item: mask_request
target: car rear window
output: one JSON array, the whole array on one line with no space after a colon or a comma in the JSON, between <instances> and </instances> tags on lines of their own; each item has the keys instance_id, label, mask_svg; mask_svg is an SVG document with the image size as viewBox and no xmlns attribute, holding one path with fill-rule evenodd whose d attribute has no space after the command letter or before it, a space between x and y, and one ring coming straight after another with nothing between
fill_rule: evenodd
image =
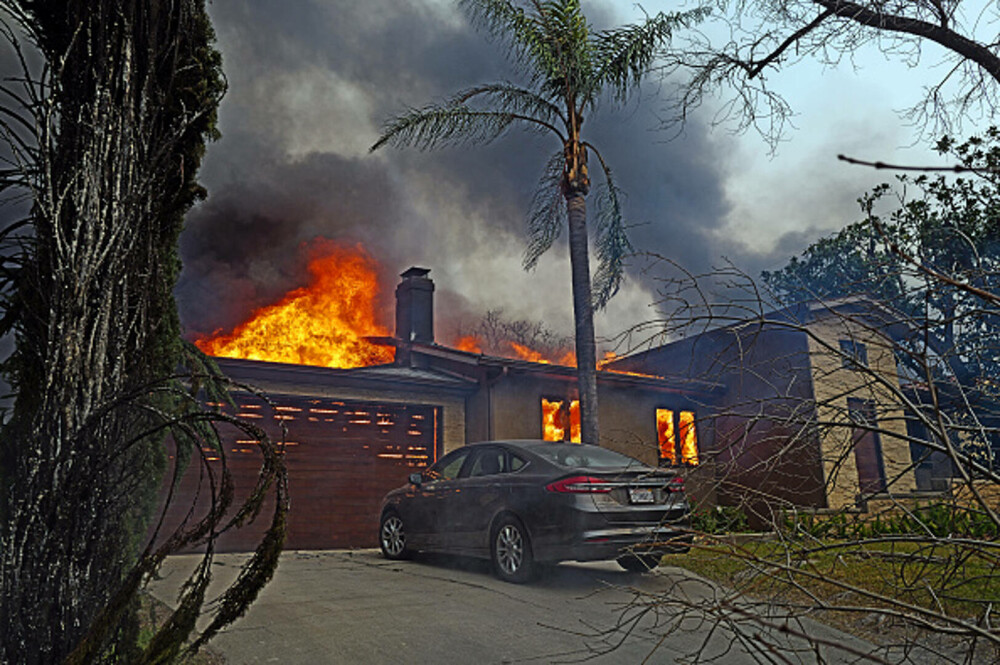
<instances>
[{"instance_id":1,"label":"car rear window","mask_svg":"<svg viewBox=\"0 0 1000 665\"><path fill-rule=\"evenodd\" d=\"M561 443L549 443L531 448L532 452L549 461L564 467L597 469L610 468L619 468L642 464L638 460L610 450L596 446Z\"/></svg>"}]
</instances>

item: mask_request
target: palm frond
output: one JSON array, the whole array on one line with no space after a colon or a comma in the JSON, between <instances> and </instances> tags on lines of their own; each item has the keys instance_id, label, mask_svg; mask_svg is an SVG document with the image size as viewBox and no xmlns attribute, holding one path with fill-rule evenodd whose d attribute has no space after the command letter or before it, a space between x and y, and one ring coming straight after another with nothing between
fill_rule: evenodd
<instances>
[{"instance_id":1,"label":"palm frond","mask_svg":"<svg viewBox=\"0 0 1000 665\"><path fill-rule=\"evenodd\" d=\"M482 27L497 40L507 46L516 55L512 60L515 65L523 65L523 70L529 74L544 66L547 59L549 37L544 28L542 16L537 2L531 2L534 12L527 12L523 8L508 0L459 0L459 6L468 14L474 25ZM525 57L537 66L533 67L529 63L524 62Z\"/></svg>"},{"instance_id":2,"label":"palm frond","mask_svg":"<svg viewBox=\"0 0 1000 665\"><path fill-rule=\"evenodd\" d=\"M666 14L661 12L643 22L601 32L595 39L594 51L598 69L591 83L598 88L595 93L607 86L612 87L616 100L623 101L645 76L656 57L659 48L670 41L674 29L689 26L704 20L710 13L710 7L702 6L689 11Z\"/></svg>"},{"instance_id":3,"label":"palm frond","mask_svg":"<svg viewBox=\"0 0 1000 665\"><path fill-rule=\"evenodd\" d=\"M552 245L559 236L563 227L567 223L565 202L561 187L563 176L564 155L562 151L558 151L550 157L534 193L527 217L527 227L529 242L524 254L523 265L526 270L534 269L538 260Z\"/></svg>"},{"instance_id":4,"label":"palm frond","mask_svg":"<svg viewBox=\"0 0 1000 665\"><path fill-rule=\"evenodd\" d=\"M429 150L448 145L477 144L487 144L503 135L516 120L523 119L511 112L471 109L463 105L434 105L418 109L411 109L406 113L393 119L385 125L379 138L369 151L374 151L386 145L398 147L412 146L422 150Z\"/></svg>"},{"instance_id":5,"label":"palm frond","mask_svg":"<svg viewBox=\"0 0 1000 665\"><path fill-rule=\"evenodd\" d=\"M595 245L598 261L598 265L594 280L593 297L595 309L603 309L607 303L618 291L624 278L624 261L633 252L633 248L627 236L621 207L622 191L617 187L611 170L597 151L592 146L587 145L588 150L593 151L598 157L605 179L595 192L596 232Z\"/></svg>"},{"instance_id":6,"label":"palm frond","mask_svg":"<svg viewBox=\"0 0 1000 665\"><path fill-rule=\"evenodd\" d=\"M595 61L591 36L591 27L582 11L579 0L551 0L547 2L534 2L546 35L544 61L535 68L533 82L553 98L564 99L568 96L576 98L591 87L590 82L593 78Z\"/></svg>"},{"instance_id":7,"label":"palm frond","mask_svg":"<svg viewBox=\"0 0 1000 665\"><path fill-rule=\"evenodd\" d=\"M503 109L514 114L536 118L550 126L559 135L560 140L564 140L563 134L556 129L557 123L566 124L566 120L558 107L533 91L508 82L499 82L472 87L457 94L446 103L450 106L459 106L481 98L486 98L487 107Z\"/></svg>"}]
</instances>

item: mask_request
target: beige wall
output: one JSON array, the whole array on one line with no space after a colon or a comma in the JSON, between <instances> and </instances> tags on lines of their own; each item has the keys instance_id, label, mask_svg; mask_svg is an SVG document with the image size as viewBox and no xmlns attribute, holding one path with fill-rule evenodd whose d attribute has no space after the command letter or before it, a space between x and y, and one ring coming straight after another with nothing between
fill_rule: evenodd
<instances>
[{"instance_id":1,"label":"beige wall","mask_svg":"<svg viewBox=\"0 0 1000 665\"><path fill-rule=\"evenodd\" d=\"M658 449L655 411L660 408L695 411L696 417L704 414L691 401L675 394L643 389L639 387L622 387L600 384L599 391L601 445L625 453L653 466L658 463ZM487 407L492 410L493 426L492 439L540 439L542 435L541 399L545 397L559 399L577 399L575 386L565 381L541 378L529 375L511 375L494 385L489 401L482 395L469 399L470 442L490 438L485 426L476 423L485 422ZM710 443L710 429L704 421L696 424L699 439L699 450L707 450Z\"/></svg>"},{"instance_id":2,"label":"beige wall","mask_svg":"<svg viewBox=\"0 0 1000 665\"><path fill-rule=\"evenodd\" d=\"M673 395L605 386L599 389L599 411L602 445L634 457L647 464L657 466L659 457L657 437L656 412L657 408L670 409L676 412L682 410L681 404Z\"/></svg>"},{"instance_id":3,"label":"beige wall","mask_svg":"<svg viewBox=\"0 0 1000 665\"><path fill-rule=\"evenodd\" d=\"M917 489L912 469L902 406L896 392L899 388L896 363L889 340L864 326L833 314L825 314L809 325L809 349L812 367L817 419L823 434L820 442L826 490L830 509L854 505L860 490L857 470L852 447L852 430L848 416L847 398L870 400L875 403L886 477L889 492L908 492ZM858 371L843 367L839 344L840 339L854 340L867 346L869 371Z\"/></svg>"}]
</instances>

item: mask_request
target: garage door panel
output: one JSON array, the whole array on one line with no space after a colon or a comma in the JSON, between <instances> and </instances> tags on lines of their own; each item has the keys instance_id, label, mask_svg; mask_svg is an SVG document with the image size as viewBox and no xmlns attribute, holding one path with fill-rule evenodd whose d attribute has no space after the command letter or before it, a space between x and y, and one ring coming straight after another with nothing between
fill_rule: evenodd
<instances>
[{"instance_id":1,"label":"garage door panel","mask_svg":"<svg viewBox=\"0 0 1000 665\"><path fill-rule=\"evenodd\" d=\"M385 493L404 484L409 474L428 466L438 455L440 407L432 405L404 405L285 395L271 396L271 404L249 394L237 394L237 408L226 412L242 414L276 441L284 436L291 508L288 518L287 550L375 546L379 504ZM235 480L237 499L245 498L257 482L261 459L258 445L237 428L223 424L220 429L228 467ZM219 542L220 551L245 551L254 548L264 531L274 505L270 498L256 524L226 535ZM189 508L198 484L197 464L190 465L169 514L168 524L177 524ZM218 451L205 451L214 469L222 470ZM207 513L208 499L203 495L197 515Z\"/></svg>"}]
</instances>

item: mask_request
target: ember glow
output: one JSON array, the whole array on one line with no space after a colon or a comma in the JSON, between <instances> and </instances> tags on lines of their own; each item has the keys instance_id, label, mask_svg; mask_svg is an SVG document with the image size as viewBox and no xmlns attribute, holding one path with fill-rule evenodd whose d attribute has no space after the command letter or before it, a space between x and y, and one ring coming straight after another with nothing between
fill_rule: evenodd
<instances>
[{"instance_id":1,"label":"ember glow","mask_svg":"<svg viewBox=\"0 0 1000 665\"><path fill-rule=\"evenodd\" d=\"M253 311L246 321L228 333L218 331L211 336L195 340L195 344L206 353L215 356L339 368L348 368L391 363L395 353L392 347L372 343L367 336L390 336L390 330L376 321L377 273L375 264L361 246L343 247L323 238L314 242L309 266L310 284L287 293L280 301Z\"/></svg>"}]
</instances>

